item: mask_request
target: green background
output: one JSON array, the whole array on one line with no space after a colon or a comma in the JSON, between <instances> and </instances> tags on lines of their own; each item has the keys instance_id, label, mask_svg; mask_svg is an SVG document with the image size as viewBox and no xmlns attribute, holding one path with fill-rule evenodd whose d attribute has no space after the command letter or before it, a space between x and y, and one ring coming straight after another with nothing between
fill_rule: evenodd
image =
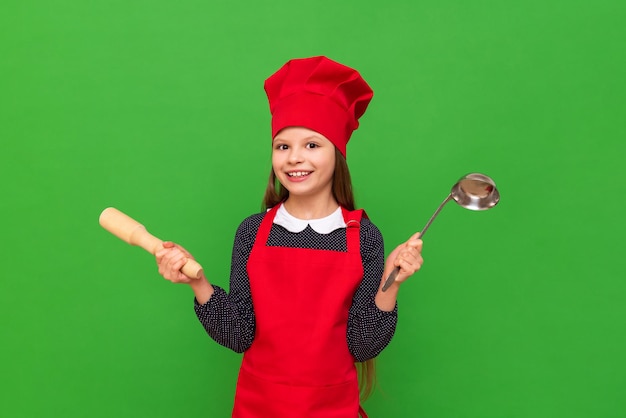
<instances>
[{"instance_id":1,"label":"green background","mask_svg":"<svg viewBox=\"0 0 626 418\"><path fill-rule=\"evenodd\" d=\"M270 165L269 113L262 86L264 79L290 58L323 54L360 70L376 94L347 151L358 201L384 234L387 252L421 228L460 176L477 170L495 179L503 200L490 212L471 212L449 203L425 237L423 269L401 288L398 334L379 358L379 389L365 405L371 417L485 418L626 417L626 298L624 240L626 97L626 3L620 0L426 1L165 1L4 0L0 6L0 171L3 180L0 216L2 238L0 415L8 417L229 417L240 356L212 342L194 317L191 289L162 280L150 255L115 238L97 224L102 209L113 205L141 221L157 237L178 241L192 251L214 283L227 287L232 239L241 219L258 211Z\"/></svg>"}]
</instances>

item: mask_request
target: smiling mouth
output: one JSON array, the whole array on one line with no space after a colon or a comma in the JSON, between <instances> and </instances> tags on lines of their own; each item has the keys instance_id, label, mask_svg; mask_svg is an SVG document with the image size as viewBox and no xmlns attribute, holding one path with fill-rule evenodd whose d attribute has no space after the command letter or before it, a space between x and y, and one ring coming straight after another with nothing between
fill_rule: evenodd
<instances>
[{"instance_id":1,"label":"smiling mouth","mask_svg":"<svg viewBox=\"0 0 626 418\"><path fill-rule=\"evenodd\" d=\"M308 171L296 171L298 172L293 172L287 173L287 176L290 177L303 177L308 175L312 172Z\"/></svg>"}]
</instances>

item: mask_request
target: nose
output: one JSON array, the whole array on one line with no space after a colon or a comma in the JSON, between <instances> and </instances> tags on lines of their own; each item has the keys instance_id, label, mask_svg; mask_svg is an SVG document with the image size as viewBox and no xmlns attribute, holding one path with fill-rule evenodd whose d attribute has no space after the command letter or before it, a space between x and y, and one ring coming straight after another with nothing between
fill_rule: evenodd
<instances>
[{"instance_id":1,"label":"nose","mask_svg":"<svg viewBox=\"0 0 626 418\"><path fill-rule=\"evenodd\" d=\"M303 157L303 150L299 147L293 147L290 149L288 161L292 164L296 164L302 162L304 158Z\"/></svg>"}]
</instances>

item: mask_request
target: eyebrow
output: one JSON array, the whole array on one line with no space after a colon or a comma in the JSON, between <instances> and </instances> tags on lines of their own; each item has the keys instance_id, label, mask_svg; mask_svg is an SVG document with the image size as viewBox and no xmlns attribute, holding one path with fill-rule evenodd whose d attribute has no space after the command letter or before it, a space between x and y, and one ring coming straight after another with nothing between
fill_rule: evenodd
<instances>
[{"instance_id":1,"label":"eyebrow","mask_svg":"<svg viewBox=\"0 0 626 418\"><path fill-rule=\"evenodd\" d=\"M316 139L320 140L323 138L321 137L316 135L312 135L307 137L299 139L294 139L296 140L309 141L307 140ZM279 136L278 136L273 139L273 142L279 140L288 141L290 140Z\"/></svg>"}]
</instances>

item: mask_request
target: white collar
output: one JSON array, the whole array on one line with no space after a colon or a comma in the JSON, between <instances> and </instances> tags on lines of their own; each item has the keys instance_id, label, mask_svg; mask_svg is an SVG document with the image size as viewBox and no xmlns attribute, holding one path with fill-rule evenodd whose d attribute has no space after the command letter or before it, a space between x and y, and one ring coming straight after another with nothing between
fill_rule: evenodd
<instances>
[{"instance_id":1,"label":"white collar","mask_svg":"<svg viewBox=\"0 0 626 418\"><path fill-rule=\"evenodd\" d=\"M315 232L322 234L327 234L335 230L346 227L342 212L341 207L337 208L333 213L323 218L318 219L304 220L295 217L288 213L283 204L281 204L274 218L273 223L281 226L291 232L296 233L303 231L309 224Z\"/></svg>"}]
</instances>

